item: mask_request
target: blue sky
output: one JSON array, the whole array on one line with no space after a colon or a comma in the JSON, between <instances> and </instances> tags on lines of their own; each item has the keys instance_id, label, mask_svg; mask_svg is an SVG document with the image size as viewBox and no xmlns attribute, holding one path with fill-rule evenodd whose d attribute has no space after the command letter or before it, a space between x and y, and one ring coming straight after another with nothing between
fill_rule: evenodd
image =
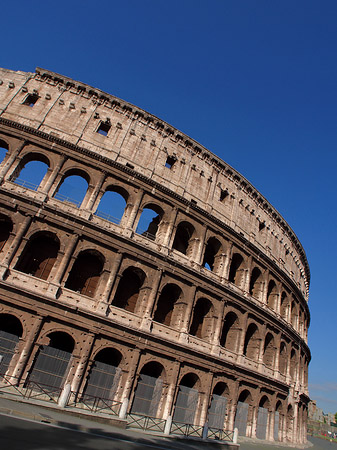
<instances>
[{"instance_id":1,"label":"blue sky","mask_svg":"<svg viewBox=\"0 0 337 450\"><path fill-rule=\"evenodd\" d=\"M325 411L337 412L336 297L337 262L336 213L337 71L337 2L333 0L273 0L146 0L102 1L95 3L84 0L53 3L37 0L18 0L13 3L5 2L2 6L0 66L13 70L34 71L37 66L66 75L124 99L160 117L201 143L243 174L282 214L300 239L308 257L312 276L309 305L312 317L308 342L313 354L309 374L310 394Z\"/></svg>"}]
</instances>

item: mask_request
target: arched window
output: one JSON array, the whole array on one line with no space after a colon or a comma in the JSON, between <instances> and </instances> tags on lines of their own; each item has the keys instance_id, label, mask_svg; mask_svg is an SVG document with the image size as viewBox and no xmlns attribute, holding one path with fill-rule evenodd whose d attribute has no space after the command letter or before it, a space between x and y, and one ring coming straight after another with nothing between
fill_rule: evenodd
<instances>
[{"instance_id":1,"label":"arched window","mask_svg":"<svg viewBox=\"0 0 337 450\"><path fill-rule=\"evenodd\" d=\"M163 382L162 376L164 371L162 365L156 362L152 362L145 364L140 373L135 392L131 410L131 413L135 413L152 417L156 417L158 408L162 394Z\"/></svg>"},{"instance_id":2,"label":"arched window","mask_svg":"<svg viewBox=\"0 0 337 450\"><path fill-rule=\"evenodd\" d=\"M221 244L215 237L211 237L207 242L206 248L205 249L203 261L202 265L206 268L211 271L217 272L218 268L219 260L219 253L221 253Z\"/></svg>"},{"instance_id":3,"label":"arched window","mask_svg":"<svg viewBox=\"0 0 337 450\"><path fill-rule=\"evenodd\" d=\"M32 369L28 378L28 385L32 382L37 383L44 386L44 389L49 389L53 390L57 388L61 389L64 384L69 367L70 361L74 347L74 341L71 336L64 332L53 332L48 335L49 340L49 344L40 346L35 359Z\"/></svg>"},{"instance_id":4,"label":"arched window","mask_svg":"<svg viewBox=\"0 0 337 450\"><path fill-rule=\"evenodd\" d=\"M242 285L243 279L243 258L240 254L236 253L234 253L232 257L229 274L229 282L233 283L239 287L243 286Z\"/></svg>"},{"instance_id":5,"label":"arched window","mask_svg":"<svg viewBox=\"0 0 337 450\"><path fill-rule=\"evenodd\" d=\"M255 267L252 271L251 275L249 291L250 295L260 300L262 299L263 293L263 286L262 275L261 271L257 268Z\"/></svg>"},{"instance_id":6,"label":"arched window","mask_svg":"<svg viewBox=\"0 0 337 450\"><path fill-rule=\"evenodd\" d=\"M294 379L296 375L296 365L297 367L296 360L296 352L293 348L291 351L290 362L290 377L291 377L293 381L295 381Z\"/></svg>"},{"instance_id":7,"label":"arched window","mask_svg":"<svg viewBox=\"0 0 337 450\"><path fill-rule=\"evenodd\" d=\"M181 289L177 286L172 284L167 284L162 290L159 297L153 319L155 321L163 324L169 326L171 325L171 321L176 301L181 297L182 293Z\"/></svg>"},{"instance_id":8,"label":"arched window","mask_svg":"<svg viewBox=\"0 0 337 450\"><path fill-rule=\"evenodd\" d=\"M252 401L251 393L247 390L241 391L238 401L236 411L234 424L234 428L238 428L238 434L241 436L246 436L247 425L248 417L249 406Z\"/></svg>"},{"instance_id":9,"label":"arched window","mask_svg":"<svg viewBox=\"0 0 337 450\"><path fill-rule=\"evenodd\" d=\"M13 226L12 221L7 216L0 214L0 251L2 250L9 237L11 232L12 232Z\"/></svg>"},{"instance_id":10,"label":"arched window","mask_svg":"<svg viewBox=\"0 0 337 450\"><path fill-rule=\"evenodd\" d=\"M287 294L283 291L281 295L281 299L280 312L283 319L286 320L288 319L288 311L289 303L288 299Z\"/></svg>"},{"instance_id":11,"label":"arched window","mask_svg":"<svg viewBox=\"0 0 337 450\"><path fill-rule=\"evenodd\" d=\"M43 280L47 280L58 255L59 247L59 242L55 235L49 234L39 234L34 236L29 240L24 249L15 268L20 271L34 276Z\"/></svg>"},{"instance_id":12,"label":"arched window","mask_svg":"<svg viewBox=\"0 0 337 450\"><path fill-rule=\"evenodd\" d=\"M256 437L259 439L266 439L268 420L268 409L270 405L270 404L269 400L267 396L263 396L260 401L258 411L258 413L256 431Z\"/></svg>"},{"instance_id":13,"label":"arched window","mask_svg":"<svg viewBox=\"0 0 337 450\"><path fill-rule=\"evenodd\" d=\"M279 370L281 374L286 375L287 367L287 351L286 344L283 342L282 341L280 346L279 363Z\"/></svg>"},{"instance_id":14,"label":"arched window","mask_svg":"<svg viewBox=\"0 0 337 450\"><path fill-rule=\"evenodd\" d=\"M187 222L181 222L178 226L176 232L172 248L185 255L189 256L190 242L190 240L193 235L195 231L194 227L190 224Z\"/></svg>"},{"instance_id":15,"label":"arched window","mask_svg":"<svg viewBox=\"0 0 337 450\"><path fill-rule=\"evenodd\" d=\"M119 187L110 186L105 192L102 197L95 213L97 216L116 224L120 224L122 218L124 214L126 205L128 199L128 195L127 191Z\"/></svg>"},{"instance_id":16,"label":"arched window","mask_svg":"<svg viewBox=\"0 0 337 450\"><path fill-rule=\"evenodd\" d=\"M23 329L20 321L15 316L8 314L0 314L0 354L2 358L0 362L0 376L5 374L7 370L11 360L15 352L16 347L23 332Z\"/></svg>"},{"instance_id":17,"label":"arched window","mask_svg":"<svg viewBox=\"0 0 337 450\"><path fill-rule=\"evenodd\" d=\"M104 399L105 403L107 403L114 398L119 381L120 373L119 365L121 361L122 357L121 353L112 348L105 348L99 352L95 357L87 379L87 383L83 395L83 400L87 403L95 403L96 407L99 406L99 399Z\"/></svg>"},{"instance_id":18,"label":"arched window","mask_svg":"<svg viewBox=\"0 0 337 450\"><path fill-rule=\"evenodd\" d=\"M224 428L224 423L226 414L228 393L229 393L226 383L218 382L214 388L212 396L210 405L208 411L208 424L209 428L213 428L223 430Z\"/></svg>"},{"instance_id":19,"label":"arched window","mask_svg":"<svg viewBox=\"0 0 337 450\"><path fill-rule=\"evenodd\" d=\"M275 350L274 343L274 338L272 334L271 333L267 333L264 344L263 361L265 365L273 369L274 363Z\"/></svg>"},{"instance_id":20,"label":"arched window","mask_svg":"<svg viewBox=\"0 0 337 450\"><path fill-rule=\"evenodd\" d=\"M258 329L256 325L257 324L251 323L248 327L247 329L245 338L243 354L248 358L253 360L257 359L259 352L259 348Z\"/></svg>"},{"instance_id":21,"label":"arched window","mask_svg":"<svg viewBox=\"0 0 337 450\"><path fill-rule=\"evenodd\" d=\"M193 317L190 328L190 334L199 338L204 339L210 338L211 333L212 329L212 314L213 312L212 303L208 300L204 298L200 298L196 303L193 314Z\"/></svg>"},{"instance_id":22,"label":"arched window","mask_svg":"<svg viewBox=\"0 0 337 450\"><path fill-rule=\"evenodd\" d=\"M276 403L276 404L274 420L274 440L277 441L281 440L279 436L280 424L280 414L282 410L282 404L280 400Z\"/></svg>"},{"instance_id":23,"label":"arched window","mask_svg":"<svg viewBox=\"0 0 337 450\"><path fill-rule=\"evenodd\" d=\"M140 234L148 238L148 239L155 240L158 229L161 219L163 215L163 211L156 205L149 205L143 209L136 231L137 234Z\"/></svg>"},{"instance_id":24,"label":"arched window","mask_svg":"<svg viewBox=\"0 0 337 450\"><path fill-rule=\"evenodd\" d=\"M274 281L272 280L271 280L268 285L267 298L267 304L270 308L275 310L276 309L277 301L277 297L278 297L276 285Z\"/></svg>"},{"instance_id":25,"label":"arched window","mask_svg":"<svg viewBox=\"0 0 337 450\"><path fill-rule=\"evenodd\" d=\"M239 337L238 323L238 319L237 315L233 312L229 312L225 317L221 336L220 341L220 345L231 351L235 352L237 350L237 346Z\"/></svg>"},{"instance_id":26,"label":"arched window","mask_svg":"<svg viewBox=\"0 0 337 450\"><path fill-rule=\"evenodd\" d=\"M173 417L173 420L176 422L188 424L194 424L195 413L196 413L198 406L199 394L198 390L199 378L194 373L190 373L185 375L180 382L177 395Z\"/></svg>"},{"instance_id":27,"label":"arched window","mask_svg":"<svg viewBox=\"0 0 337 450\"><path fill-rule=\"evenodd\" d=\"M65 287L90 297L94 297L103 268L104 264L104 260L102 256L96 252L88 250L80 253L75 261L65 284Z\"/></svg>"},{"instance_id":28,"label":"arched window","mask_svg":"<svg viewBox=\"0 0 337 450\"><path fill-rule=\"evenodd\" d=\"M2 163L2 162L5 158L9 148L7 143L4 141L0 139L0 163Z\"/></svg>"},{"instance_id":29,"label":"arched window","mask_svg":"<svg viewBox=\"0 0 337 450\"><path fill-rule=\"evenodd\" d=\"M57 200L64 201L74 204L78 207L80 207L86 194L88 187L88 177L85 173L80 171L76 172L71 171L63 178L61 182L57 191L54 196Z\"/></svg>"},{"instance_id":30,"label":"arched window","mask_svg":"<svg viewBox=\"0 0 337 450\"><path fill-rule=\"evenodd\" d=\"M139 293L145 279L145 274L141 270L130 267L124 271L122 276L119 282L118 286L112 305L126 310L131 312L135 311Z\"/></svg>"},{"instance_id":31,"label":"arched window","mask_svg":"<svg viewBox=\"0 0 337 450\"><path fill-rule=\"evenodd\" d=\"M49 167L49 162L47 158L43 155L37 154L29 154L24 157L20 163L11 177L11 181L22 186L32 190L37 190L43 179L46 174Z\"/></svg>"}]
</instances>

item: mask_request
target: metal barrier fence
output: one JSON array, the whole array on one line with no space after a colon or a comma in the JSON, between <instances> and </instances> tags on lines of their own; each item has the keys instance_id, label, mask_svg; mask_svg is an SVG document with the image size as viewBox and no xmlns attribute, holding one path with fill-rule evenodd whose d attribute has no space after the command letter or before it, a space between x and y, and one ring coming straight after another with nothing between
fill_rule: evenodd
<instances>
[{"instance_id":1,"label":"metal barrier fence","mask_svg":"<svg viewBox=\"0 0 337 450\"><path fill-rule=\"evenodd\" d=\"M25 188L27 188L34 191L38 191L37 190L39 186L33 183L23 180L19 178L16 178L13 182Z\"/></svg>"},{"instance_id":2,"label":"metal barrier fence","mask_svg":"<svg viewBox=\"0 0 337 450\"><path fill-rule=\"evenodd\" d=\"M212 428L208 428L207 438L210 439L218 440L223 441L228 441L233 442L234 436L234 432L232 431L227 431L219 429Z\"/></svg>"},{"instance_id":3,"label":"metal barrier fence","mask_svg":"<svg viewBox=\"0 0 337 450\"><path fill-rule=\"evenodd\" d=\"M193 425L184 423L176 422L172 421L171 430L170 429L170 434L181 435L186 436L190 436L202 438L203 436L203 431L204 427L202 426Z\"/></svg>"},{"instance_id":4,"label":"metal barrier fence","mask_svg":"<svg viewBox=\"0 0 337 450\"><path fill-rule=\"evenodd\" d=\"M160 432L164 432L166 423L166 420L162 419L152 418L154 417L145 416L134 414L128 414L127 417L127 426L130 427L144 430Z\"/></svg>"},{"instance_id":5,"label":"metal barrier fence","mask_svg":"<svg viewBox=\"0 0 337 450\"><path fill-rule=\"evenodd\" d=\"M74 407L80 409L86 410L97 413L107 413L113 415L118 416L121 406L121 402L110 400L85 394L77 399L75 400L77 401L69 402L67 406ZM72 397L74 397L74 393L71 391Z\"/></svg>"}]
</instances>

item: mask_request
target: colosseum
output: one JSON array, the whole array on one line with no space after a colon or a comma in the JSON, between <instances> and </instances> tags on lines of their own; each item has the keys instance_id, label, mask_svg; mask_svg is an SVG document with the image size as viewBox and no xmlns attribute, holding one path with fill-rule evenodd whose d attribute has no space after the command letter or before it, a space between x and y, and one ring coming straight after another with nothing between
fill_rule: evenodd
<instances>
[{"instance_id":1,"label":"colosseum","mask_svg":"<svg viewBox=\"0 0 337 450\"><path fill-rule=\"evenodd\" d=\"M27 397L33 392L56 402L62 407L75 407L106 412L121 422L169 433L177 433L224 439L236 429L239 436L302 445L306 444L306 431L308 396L307 377L310 352L307 343L309 321L308 296L310 273L305 253L295 233L272 205L238 172L198 143L158 118L116 97L56 73L37 68L35 73L0 69L0 243L0 389L15 389Z\"/></svg>"}]
</instances>

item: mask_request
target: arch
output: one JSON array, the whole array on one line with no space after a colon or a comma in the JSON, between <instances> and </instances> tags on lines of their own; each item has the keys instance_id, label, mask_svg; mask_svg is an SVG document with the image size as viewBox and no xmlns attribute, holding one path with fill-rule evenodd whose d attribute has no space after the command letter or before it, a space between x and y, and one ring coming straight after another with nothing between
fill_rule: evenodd
<instances>
[{"instance_id":1,"label":"arch","mask_svg":"<svg viewBox=\"0 0 337 450\"><path fill-rule=\"evenodd\" d=\"M136 233L140 234L148 238L148 239L155 240L159 225L162 219L163 215L163 210L158 206L154 204L150 204L144 207L142 212L137 226Z\"/></svg>"},{"instance_id":2,"label":"arch","mask_svg":"<svg viewBox=\"0 0 337 450\"><path fill-rule=\"evenodd\" d=\"M8 368L12 358L15 352L19 340L23 333L23 328L20 320L16 317L10 314L0 314L0 354L3 358L0 358L0 376L5 374Z\"/></svg>"},{"instance_id":3,"label":"arch","mask_svg":"<svg viewBox=\"0 0 337 450\"><path fill-rule=\"evenodd\" d=\"M198 408L199 396L198 386L200 382L199 377L193 373L189 373L184 375L180 382L178 389L173 417L174 421L187 424L194 424L195 414Z\"/></svg>"},{"instance_id":4,"label":"arch","mask_svg":"<svg viewBox=\"0 0 337 450\"><path fill-rule=\"evenodd\" d=\"M128 192L125 189L118 186L109 186L106 190L101 198L95 213L95 215L118 225L120 223L125 211L126 206L129 196Z\"/></svg>"},{"instance_id":5,"label":"arch","mask_svg":"<svg viewBox=\"0 0 337 450\"><path fill-rule=\"evenodd\" d=\"M185 221L179 223L176 230L175 237L173 242L172 249L176 250L181 253L185 255L189 256L191 245L191 239L195 232L194 226Z\"/></svg>"},{"instance_id":6,"label":"arch","mask_svg":"<svg viewBox=\"0 0 337 450\"><path fill-rule=\"evenodd\" d=\"M256 266L252 271L250 280L249 293L254 297L260 300L262 299L263 295L263 287L262 274L260 270Z\"/></svg>"},{"instance_id":7,"label":"arch","mask_svg":"<svg viewBox=\"0 0 337 450\"><path fill-rule=\"evenodd\" d=\"M0 214L0 251L2 250L10 235L13 229L13 224L10 218L2 214Z\"/></svg>"},{"instance_id":8,"label":"arch","mask_svg":"<svg viewBox=\"0 0 337 450\"><path fill-rule=\"evenodd\" d=\"M238 253L234 253L232 257L229 273L229 281L239 287L241 287L243 282L243 256Z\"/></svg>"},{"instance_id":9,"label":"arch","mask_svg":"<svg viewBox=\"0 0 337 450\"><path fill-rule=\"evenodd\" d=\"M90 180L90 179L87 173L81 170L72 169L65 174L62 179L54 196L57 200L70 202L78 207L80 207L87 192Z\"/></svg>"},{"instance_id":10,"label":"arch","mask_svg":"<svg viewBox=\"0 0 337 450\"><path fill-rule=\"evenodd\" d=\"M47 233L38 233L31 238L27 243L16 265L15 269L27 274L31 275L44 280L47 280L57 258L60 245L58 238L54 234L45 232Z\"/></svg>"},{"instance_id":11,"label":"arch","mask_svg":"<svg viewBox=\"0 0 337 450\"><path fill-rule=\"evenodd\" d=\"M124 271L120 280L113 300L112 305L117 307L122 308L130 312L134 312L136 308L137 303L140 291L146 277L144 272L141 270L133 267L129 267Z\"/></svg>"},{"instance_id":12,"label":"arch","mask_svg":"<svg viewBox=\"0 0 337 450\"><path fill-rule=\"evenodd\" d=\"M141 414L152 417L156 417L157 415L158 407L162 396L164 368L159 362L149 362L143 366L140 372L137 384L131 409L131 413Z\"/></svg>"},{"instance_id":13,"label":"arch","mask_svg":"<svg viewBox=\"0 0 337 450\"><path fill-rule=\"evenodd\" d=\"M270 308L275 310L277 305L277 299L278 297L276 283L275 284L274 280L270 280L268 284L267 297L267 305Z\"/></svg>"},{"instance_id":14,"label":"arch","mask_svg":"<svg viewBox=\"0 0 337 450\"><path fill-rule=\"evenodd\" d=\"M47 345L41 345L37 353L31 370L27 380L28 384L32 382L43 385L45 389L49 389L53 390L58 389L62 389L64 383L69 369L71 358L75 343L72 337L67 332L57 331L48 334L49 342Z\"/></svg>"},{"instance_id":15,"label":"arch","mask_svg":"<svg viewBox=\"0 0 337 450\"><path fill-rule=\"evenodd\" d=\"M256 433L257 440L258 439L266 439L267 430L268 424L268 418L269 414L268 409L270 407L270 403L268 398L265 394L261 399L259 403L257 418Z\"/></svg>"},{"instance_id":16,"label":"arch","mask_svg":"<svg viewBox=\"0 0 337 450\"><path fill-rule=\"evenodd\" d=\"M252 401L252 397L250 393L246 388L239 395L237 404L235 417L234 422L234 428L238 428L238 434L242 436L246 436L248 417L249 407Z\"/></svg>"},{"instance_id":17,"label":"arch","mask_svg":"<svg viewBox=\"0 0 337 450\"><path fill-rule=\"evenodd\" d=\"M229 392L227 384L223 382L218 382L214 387L208 412L208 424L209 428L224 429L224 424L226 415L227 405L227 399Z\"/></svg>"},{"instance_id":18,"label":"arch","mask_svg":"<svg viewBox=\"0 0 337 450\"><path fill-rule=\"evenodd\" d=\"M122 358L122 354L114 348L106 347L96 354L88 375L86 385L82 396L85 402L94 403L94 401L96 406L100 404L97 398L105 400L105 403L114 398L117 388L121 371L119 367Z\"/></svg>"},{"instance_id":19,"label":"arch","mask_svg":"<svg viewBox=\"0 0 337 450\"><path fill-rule=\"evenodd\" d=\"M208 300L204 298L200 298L196 303L194 308L192 321L190 327L190 334L199 338L204 339L210 338L212 330L212 323L211 323L213 312L213 307L212 303Z\"/></svg>"},{"instance_id":20,"label":"arch","mask_svg":"<svg viewBox=\"0 0 337 450\"><path fill-rule=\"evenodd\" d=\"M296 373L296 369L297 365L296 358L296 353L295 349L293 349L291 350L290 359L290 377L291 377L294 382L296 380L294 380Z\"/></svg>"},{"instance_id":21,"label":"arch","mask_svg":"<svg viewBox=\"0 0 337 450\"><path fill-rule=\"evenodd\" d=\"M279 362L279 372L284 375L286 375L287 369L287 348L285 343L283 342L282 341L280 345Z\"/></svg>"},{"instance_id":22,"label":"arch","mask_svg":"<svg viewBox=\"0 0 337 450\"><path fill-rule=\"evenodd\" d=\"M246 357L250 359L255 360L258 358L259 352L259 346L260 340L258 337L258 329L256 324L255 323L251 323L248 327L246 332L244 346L243 353Z\"/></svg>"},{"instance_id":23,"label":"arch","mask_svg":"<svg viewBox=\"0 0 337 450\"><path fill-rule=\"evenodd\" d=\"M218 262L219 264L218 258L220 252L221 254L222 246L219 240L214 237L210 237L207 242L207 244L205 250L203 259L202 266L208 269L208 270L216 272L218 268Z\"/></svg>"},{"instance_id":24,"label":"arch","mask_svg":"<svg viewBox=\"0 0 337 450\"><path fill-rule=\"evenodd\" d=\"M68 276L65 286L67 288L80 293L89 297L94 297L95 295L104 265L104 257L99 252L91 250L86 250L79 253Z\"/></svg>"},{"instance_id":25,"label":"arch","mask_svg":"<svg viewBox=\"0 0 337 450\"><path fill-rule=\"evenodd\" d=\"M6 156L9 149L8 143L1 139L0 140L0 163L2 163Z\"/></svg>"},{"instance_id":26,"label":"arch","mask_svg":"<svg viewBox=\"0 0 337 450\"><path fill-rule=\"evenodd\" d=\"M233 312L228 312L225 317L221 335L220 340L220 345L231 351L236 352L239 338L239 333L238 326L239 320L237 315Z\"/></svg>"},{"instance_id":27,"label":"arch","mask_svg":"<svg viewBox=\"0 0 337 450\"><path fill-rule=\"evenodd\" d=\"M28 188L32 190L37 190L46 174L48 169L50 166L50 161L45 155L37 153L29 153L24 156L16 168L11 177L11 181L24 187Z\"/></svg>"},{"instance_id":28,"label":"arch","mask_svg":"<svg viewBox=\"0 0 337 450\"><path fill-rule=\"evenodd\" d=\"M182 295L182 291L180 287L176 285L172 284L167 284L162 290L159 297L153 319L155 321L163 324L169 326L171 325L172 317L175 305L178 300Z\"/></svg>"},{"instance_id":29,"label":"arch","mask_svg":"<svg viewBox=\"0 0 337 450\"><path fill-rule=\"evenodd\" d=\"M265 365L271 368L275 367L274 366L275 356L275 351L274 336L269 332L268 332L265 337L263 355L263 361Z\"/></svg>"}]
</instances>

